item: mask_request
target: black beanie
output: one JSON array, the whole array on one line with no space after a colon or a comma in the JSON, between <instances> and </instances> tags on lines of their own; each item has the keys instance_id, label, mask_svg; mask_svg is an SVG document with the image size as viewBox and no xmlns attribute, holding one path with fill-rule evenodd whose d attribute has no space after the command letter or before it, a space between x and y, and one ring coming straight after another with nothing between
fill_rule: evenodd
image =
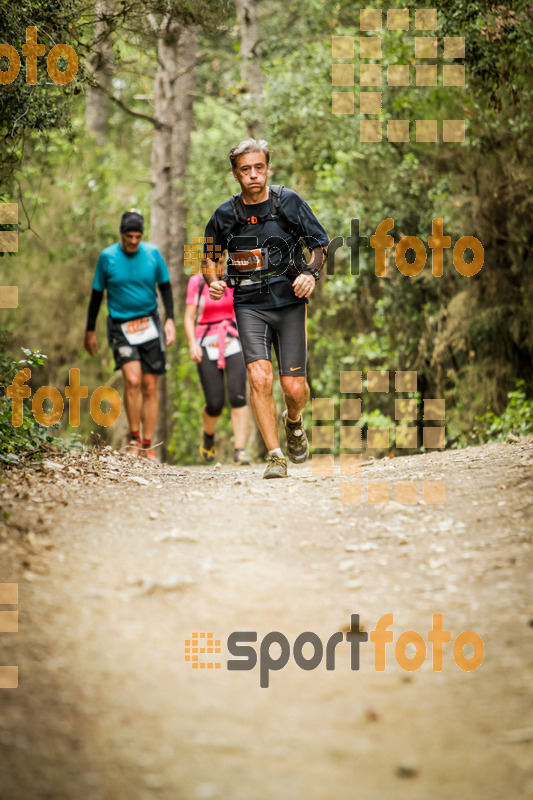
<instances>
[{"instance_id":1,"label":"black beanie","mask_svg":"<svg viewBox=\"0 0 533 800\"><path fill-rule=\"evenodd\" d=\"M122 216L120 226L120 233L137 232L144 233L144 217L140 213L133 211L126 211Z\"/></svg>"}]
</instances>

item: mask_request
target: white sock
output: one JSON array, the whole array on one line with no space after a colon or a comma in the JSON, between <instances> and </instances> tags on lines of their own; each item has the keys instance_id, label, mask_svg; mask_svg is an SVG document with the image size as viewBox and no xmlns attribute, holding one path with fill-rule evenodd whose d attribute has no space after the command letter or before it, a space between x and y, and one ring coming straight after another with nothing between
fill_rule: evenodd
<instances>
[{"instance_id":1,"label":"white sock","mask_svg":"<svg viewBox=\"0 0 533 800\"><path fill-rule=\"evenodd\" d=\"M268 455L275 455L281 458L283 458L284 457L282 451L280 447L279 447L272 450L268 451Z\"/></svg>"},{"instance_id":2,"label":"white sock","mask_svg":"<svg viewBox=\"0 0 533 800\"><path fill-rule=\"evenodd\" d=\"M287 421L292 424L295 424L301 421L301 415L299 416L297 420L292 420L287 414Z\"/></svg>"}]
</instances>

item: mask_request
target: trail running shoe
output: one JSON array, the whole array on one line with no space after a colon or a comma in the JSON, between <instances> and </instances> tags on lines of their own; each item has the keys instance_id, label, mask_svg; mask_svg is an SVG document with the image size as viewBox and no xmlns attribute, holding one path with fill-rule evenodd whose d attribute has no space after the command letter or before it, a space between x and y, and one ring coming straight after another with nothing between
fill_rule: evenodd
<instances>
[{"instance_id":1,"label":"trail running shoe","mask_svg":"<svg viewBox=\"0 0 533 800\"><path fill-rule=\"evenodd\" d=\"M302 414L297 422L293 423L288 421L288 411L284 410L282 417L286 431L287 453L290 461L294 463L301 463L305 461L309 454L309 446L306 434L303 425Z\"/></svg>"},{"instance_id":2,"label":"trail running shoe","mask_svg":"<svg viewBox=\"0 0 533 800\"><path fill-rule=\"evenodd\" d=\"M267 467L263 475L263 479L288 478L287 469L287 461L285 457L280 457L275 454L267 456Z\"/></svg>"},{"instance_id":3,"label":"trail running shoe","mask_svg":"<svg viewBox=\"0 0 533 800\"><path fill-rule=\"evenodd\" d=\"M234 456L233 463L235 466L246 465L251 465L251 459L244 449L236 449L234 452Z\"/></svg>"},{"instance_id":4,"label":"trail running shoe","mask_svg":"<svg viewBox=\"0 0 533 800\"><path fill-rule=\"evenodd\" d=\"M199 452L204 462L208 464L211 464L215 462L215 451L214 436L207 437L205 433L203 433L202 440L199 450Z\"/></svg>"},{"instance_id":5,"label":"trail running shoe","mask_svg":"<svg viewBox=\"0 0 533 800\"><path fill-rule=\"evenodd\" d=\"M136 457L140 454L141 446L139 442L133 439L132 438L124 448L124 452L132 457Z\"/></svg>"},{"instance_id":6,"label":"trail running shoe","mask_svg":"<svg viewBox=\"0 0 533 800\"><path fill-rule=\"evenodd\" d=\"M160 463L160 461L157 457L153 448L144 448L140 450L139 455L154 463Z\"/></svg>"}]
</instances>

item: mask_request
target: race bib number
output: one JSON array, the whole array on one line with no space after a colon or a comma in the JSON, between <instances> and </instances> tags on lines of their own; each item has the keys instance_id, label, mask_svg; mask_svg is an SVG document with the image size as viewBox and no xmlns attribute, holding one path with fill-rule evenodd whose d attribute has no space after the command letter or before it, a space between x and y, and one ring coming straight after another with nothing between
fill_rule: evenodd
<instances>
[{"instance_id":1,"label":"race bib number","mask_svg":"<svg viewBox=\"0 0 533 800\"><path fill-rule=\"evenodd\" d=\"M259 268L264 270L268 265L268 252L267 248L260 248L252 250L234 253L229 254L233 263L238 270L251 270Z\"/></svg>"},{"instance_id":2,"label":"race bib number","mask_svg":"<svg viewBox=\"0 0 533 800\"><path fill-rule=\"evenodd\" d=\"M218 360L219 354L218 337L216 333L208 336L203 339L203 346L205 346L209 360L216 361ZM225 358L235 354L241 352L242 348L239 339L230 336L226 336L224 354Z\"/></svg>"},{"instance_id":3,"label":"race bib number","mask_svg":"<svg viewBox=\"0 0 533 800\"><path fill-rule=\"evenodd\" d=\"M156 325L152 317L145 317L143 318L123 323L121 326L124 336L130 345L139 345L153 340L159 337L159 333Z\"/></svg>"}]
</instances>

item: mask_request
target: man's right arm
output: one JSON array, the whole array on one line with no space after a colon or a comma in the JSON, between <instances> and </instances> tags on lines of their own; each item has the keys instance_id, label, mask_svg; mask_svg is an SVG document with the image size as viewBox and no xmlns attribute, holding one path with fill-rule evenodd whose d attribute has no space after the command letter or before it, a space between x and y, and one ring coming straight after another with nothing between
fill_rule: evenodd
<instances>
[{"instance_id":1,"label":"man's right arm","mask_svg":"<svg viewBox=\"0 0 533 800\"><path fill-rule=\"evenodd\" d=\"M211 299L218 300L222 297L227 287L227 285L223 279L224 275L224 259L213 260L205 255L206 245L204 245L204 255L201 261L201 271L209 288ZM210 247L221 244L220 239L216 216L216 211L212 216L207 225L205 231L205 239L213 243Z\"/></svg>"},{"instance_id":2,"label":"man's right arm","mask_svg":"<svg viewBox=\"0 0 533 800\"><path fill-rule=\"evenodd\" d=\"M98 345L95 333L96 321L103 297L105 282L105 272L104 257L102 253L98 259L88 311L86 329L84 340L84 347L92 357L98 352ZM101 288L94 288L100 286Z\"/></svg>"},{"instance_id":3,"label":"man's right arm","mask_svg":"<svg viewBox=\"0 0 533 800\"><path fill-rule=\"evenodd\" d=\"M98 351L98 345L95 332L96 322L97 317L103 297L103 291L100 291L93 289L90 300L87 318L87 322L84 342L84 346L88 353L93 357Z\"/></svg>"},{"instance_id":4,"label":"man's right arm","mask_svg":"<svg viewBox=\"0 0 533 800\"><path fill-rule=\"evenodd\" d=\"M99 291L93 288L89 304L87 319L86 331L93 332L95 331L96 321L103 297L103 291Z\"/></svg>"},{"instance_id":5,"label":"man's right arm","mask_svg":"<svg viewBox=\"0 0 533 800\"><path fill-rule=\"evenodd\" d=\"M201 262L201 271L209 288L210 296L212 300L219 300L225 293L227 285L223 279L224 273L223 265L225 260L220 259L220 264L208 258L204 257Z\"/></svg>"}]
</instances>

